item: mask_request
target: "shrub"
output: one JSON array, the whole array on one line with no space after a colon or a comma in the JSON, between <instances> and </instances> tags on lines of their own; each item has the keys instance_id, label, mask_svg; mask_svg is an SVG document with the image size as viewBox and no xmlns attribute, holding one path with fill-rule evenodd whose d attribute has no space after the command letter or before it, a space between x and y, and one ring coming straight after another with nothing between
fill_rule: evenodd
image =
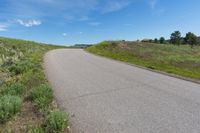
<instances>
[{"instance_id":1,"label":"shrub","mask_svg":"<svg viewBox=\"0 0 200 133\"><path fill-rule=\"evenodd\" d=\"M10 86L6 86L1 90L1 94L6 95L13 95L22 96L20 95L24 94L25 89L25 85L24 87L23 85L19 83L16 83Z\"/></svg>"},{"instance_id":2,"label":"shrub","mask_svg":"<svg viewBox=\"0 0 200 133\"><path fill-rule=\"evenodd\" d=\"M6 95L0 98L0 123L4 123L5 122L21 110L22 102L22 100L18 97L16 96Z\"/></svg>"},{"instance_id":3,"label":"shrub","mask_svg":"<svg viewBox=\"0 0 200 133\"><path fill-rule=\"evenodd\" d=\"M58 111L54 111L56 112L52 112L48 115L46 120L43 126L44 127L44 131L47 133L58 133L63 132L68 123L68 115L66 113Z\"/></svg>"},{"instance_id":4,"label":"shrub","mask_svg":"<svg viewBox=\"0 0 200 133\"><path fill-rule=\"evenodd\" d=\"M41 111L45 111L49 108L49 104L52 102L53 98L53 93L51 89L48 85L43 84L38 87L33 89L33 91L31 93L31 98L34 103L35 106Z\"/></svg>"},{"instance_id":5,"label":"shrub","mask_svg":"<svg viewBox=\"0 0 200 133\"><path fill-rule=\"evenodd\" d=\"M2 66L5 67L5 66L9 66L13 64L14 64L14 60L11 58L9 58L4 61Z\"/></svg>"},{"instance_id":6,"label":"shrub","mask_svg":"<svg viewBox=\"0 0 200 133\"><path fill-rule=\"evenodd\" d=\"M34 67L34 65L31 61L25 60L18 62L10 67L8 68L10 72L14 73L15 75L22 74L25 72L26 72Z\"/></svg>"},{"instance_id":7,"label":"shrub","mask_svg":"<svg viewBox=\"0 0 200 133\"><path fill-rule=\"evenodd\" d=\"M32 88L44 83L45 83L45 77L43 73L43 71L36 72L30 71L27 72L22 75L22 77L21 82L26 86L28 87L26 88Z\"/></svg>"}]
</instances>

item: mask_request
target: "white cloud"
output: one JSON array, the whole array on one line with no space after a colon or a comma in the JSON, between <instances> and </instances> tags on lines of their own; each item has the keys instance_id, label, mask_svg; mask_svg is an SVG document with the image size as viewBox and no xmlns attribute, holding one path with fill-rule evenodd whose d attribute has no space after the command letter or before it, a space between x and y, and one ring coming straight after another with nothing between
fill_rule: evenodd
<instances>
[{"instance_id":1,"label":"white cloud","mask_svg":"<svg viewBox=\"0 0 200 133\"><path fill-rule=\"evenodd\" d=\"M150 8L153 9L154 9L158 1L159 0L150 0L149 5L150 3Z\"/></svg>"},{"instance_id":2,"label":"white cloud","mask_svg":"<svg viewBox=\"0 0 200 133\"><path fill-rule=\"evenodd\" d=\"M98 26L102 24L99 22L92 22L88 24L92 26Z\"/></svg>"},{"instance_id":3,"label":"white cloud","mask_svg":"<svg viewBox=\"0 0 200 133\"><path fill-rule=\"evenodd\" d=\"M71 20L80 21L85 21L89 19L92 15L93 11L97 13L97 14L102 13L107 13L117 11L122 9L126 7L136 0L17 0L19 1L13 0L8 0L9 4L8 5L3 7L4 8L10 12L10 14L5 14L6 16L8 15L12 17L24 19L39 18L46 17L66 18L67 21L73 21Z\"/></svg>"},{"instance_id":4,"label":"white cloud","mask_svg":"<svg viewBox=\"0 0 200 133\"><path fill-rule=\"evenodd\" d=\"M3 31L7 31L7 25L1 24L0 25L0 32Z\"/></svg>"},{"instance_id":5,"label":"white cloud","mask_svg":"<svg viewBox=\"0 0 200 133\"><path fill-rule=\"evenodd\" d=\"M122 1L118 0L117 1L115 0L116 1L112 0L107 2L106 2L104 7L102 11L102 13L107 13L117 11L122 9L128 6L132 3L131 1L123 0L124 1L120 0Z\"/></svg>"},{"instance_id":6,"label":"white cloud","mask_svg":"<svg viewBox=\"0 0 200 133\"><path fill-rule=\"evenodd\" d=\"M85 21L90 20L89 16L82 16L77 20L81 21Z\"/></svg>"},{"instance_id":7,"label":"white cloud","mask_svg":"<svg viewBox=\"0 0 200 133\"><path fill-rule=\"evenodd\" d=\"M28 27L34 26L42 24L42 22L38 20L33 20L33 18L43 18L43 20L45 20L49 18L52 18L52 20L56 19L59 23L63 22L64 23L68 22L81 21L95 21L96 16L99 15L117 11L121 10L125 8L137 0L7 0L8 2L9 3L3 6L0 5L0 10L2 7L4 11L1 16L1 12L0 11L0 16L5 18L8 19L12 19L17 20L15 19L20 18L20 19L16 21L21 25Z\"/></svg>"},{"instance_id":8,"label":"white cloud","mask_svg":"<svg viewBox=\"0 0 200 133\"><path fill-rule=\"evenodd\" d=\"M62 36L67 36L67 33L62 33Z\"/></svg>"},{"instance_id":9,"label":"white cloud","mask_svg":"<svg viewBox=\"0 0 200 133\"><path fill-rule=\"evenodd\" d=\"M26 26L24 27L29 27L41 25L43 23L39 20L33 20L35 19L31 20L25 20L17 19L17 22L21 25Z\"/></svg>"}]
</instances>

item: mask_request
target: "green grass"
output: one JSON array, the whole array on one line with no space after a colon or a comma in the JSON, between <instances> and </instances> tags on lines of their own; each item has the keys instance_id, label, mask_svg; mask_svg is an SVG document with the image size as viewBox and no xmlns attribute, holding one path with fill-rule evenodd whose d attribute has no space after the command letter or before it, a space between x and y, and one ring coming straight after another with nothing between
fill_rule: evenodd
<instances>
[{"instance_id":1,"label":"green grass","mask_svg":"<svg viewBox=\"0 0 200 133\"><path fill-rule=\"evenodd\" d=\"M1 97L0 98L0 123L3 123L7 121L11 118L17 113L21 110L22 103L22 99L21 101L20 97L8 95L6 95Z\"/></svg>"},{"instance_id":2,"label":"green grass","mask_svg":"<svg viewBox=\"0 0 200 133\"><path fill-rule=\"evenodd\" d=\"M200 46L196 46L193 48L187 45L182 45L178 46L167 44L158 44L148 43L126 42L112 42L106 41L88 48L86 50L92 53L103 56L122 61L127 62L133 64L139 65L152 69L154 69L182 76L196 79L200 79Z\"/></svg>"},{"instance_id":3,"label":"green grass","mask_svg":"<svg viewBox=\"0 0 200 133\"><path fill-rule=\"evenodd\" d=\"M16 83L9 86L5 86L1 88L3 89L0 90L0 95L9 95L20 96L24 94L25 93L25 89L26 89L24 85L19 83Z\"/></svg>"},{"instance_id":4,"label":"green grass","mask_svg":"<svg viewBox=\"0 0 200 133\"><path fill-rule=\"evenodd\" d=\"M27 60L22 60L18 62L17 61L14 65L13 63L9 68L9 71L13 74L15 75L22 74L34 68L35 67L37 67L34 62L30 62L32 61L25 59Z\"/></svg>"},{"instance_id":5,"label":"green grass","mask_svg":"<svg viewBox=\"0 0 200 133\"><path fill-rule=\"evenodd\" d=\"M34 88L32 92L31 93L31 98L33 102L36 107L37 108L41 111L43 112L47 110L48 110L50 105L53 100L53 93L52 89L47 85L43 84L38 87Z\"/></svg>"},{"instance_id":6,"label":"green grass","mask_svg":"<svg viewBox=\"0 0 200 133\"><path fill-rule=\"evenodd\" d=\"M50 112L57 112L53 110L58 110L55 105L55 108L52 103L53 99L53 92L49 86L44 74L43 65L43 57L45 53L51 50L59 48L65 48L62 46L57 46L21 40L5 38L0 37L0 120L2 124L0 124L0 133L8 130L11 132L15 132L16 129L22 132L44 132L40 130L42 125L38 123L44 123L48 116ZM17 115L16 121L11 118L21 111L21 115ZM36 130L23 129L23 126L25 125ZM28 107L32 107L36 110L30 110L26 109L27 105ZM23 114L33 114L31 115L27 115L23 116ZM34 123L34 125L29 125L29 123ZM37 117L37 119L32 119L32 117L35 118ZM43 122L39 121L43 120ZM48 126L51 127L51 125Z\"/></svg>"},{"instance_id":7,"label":"green grass","mask_svg":"<svg viewBox=\"0 0 200 133\"><path fill-rule=\"evenodd\" d=\"M69 124L68 122L69 118L68 114L64 113L66 112L56 111L52 111L54 112L50 112L46 118L44 123L40 127L32 128L27 132L30 133L62 133L68 131L64 129L67 127L66 126L70 125Z\"/></svg>"},{"instance_id":8,"label":"green grass","mask_svg":"<svg viewBox=\"0 0 200 133\"><path fill-rule=\"evenodd\" d=\"M28 131L28 133L45 133L41 127L37 127L39 128L33 128Z\"/></svg>"},{"instance_id":9,"label":"green grass","mask_svg":"<svg viewBox=\"0 0 200 133\"><path fill-rule=\"evenodd\" d=\"M66 126L67 123L68 125L68 115L66 113L58 111L54 111L56 112L51 112L48 116L43 126L45 133L59 133L64 132L64 130Z\"/></svg>"}]
</instances>

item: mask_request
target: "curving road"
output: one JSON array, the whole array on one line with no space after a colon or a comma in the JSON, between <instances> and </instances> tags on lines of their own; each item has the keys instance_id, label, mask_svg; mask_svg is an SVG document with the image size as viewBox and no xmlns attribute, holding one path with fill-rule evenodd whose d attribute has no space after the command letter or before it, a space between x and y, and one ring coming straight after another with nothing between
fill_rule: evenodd
<instances>
[{"instance_id":1,"label":"curving road","mask_svg":"<svg viewBox=\"0 0 200 133\"><path fill-rule=\"evenodd\" d=\"M70 120L72 124L72 129L74 133L200 133L200 85L146 70L108 59L90 54L82 50L76 49L62 49L52 51L46 54L45 59L45 66L47 77L54 89L55 95L61 107L65 110L70 113Z\"/></svg>"}]
</instances>

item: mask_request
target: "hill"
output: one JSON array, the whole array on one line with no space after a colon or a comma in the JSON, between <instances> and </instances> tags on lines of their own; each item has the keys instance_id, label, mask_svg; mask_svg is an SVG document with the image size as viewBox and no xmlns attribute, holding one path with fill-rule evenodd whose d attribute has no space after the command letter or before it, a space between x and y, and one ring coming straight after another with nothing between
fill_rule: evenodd
<instances>
[{"instance_id":1,"label":"hill","mask_svg":"<svg viewBox=\"0 0 200 133\"><path fill-rule=\"evenodd\" d=\"M41 132L45 131L47 132L51 130L56 132L58 130L52 123L48 123L50 117L52 122L53 120L55 125L59 120L59 124L64 124L61 128L65 127L65 123L67 119L65 115L57 109L53 100L53 93L45 77L42 65L43 61L43 56L47 51L59 48L65 48L62 46L56 46L40 43L29 41L6 38L0 37L0 132L4 133L7 132L13 132L17 133L22 132Z\"/></svg>"},{"instance_id":2,"label":"hill","mask_svg":"<svg viewBox=\"0 0 200 133\"><path fill-rule=\"evenodd\" d=\"M150 43L130 42L106 41L99 44L87 48L87 51L99 55L126 62L146 67L148 68L166 72L171 73L182 76L196 79L200 80L200 46L195 46L195 48L190 48L190 46L186 45L177 46L169 44L158 44Z\"/></svg>"},{"instance_id":3,"label":"hill","mask_svg":"<svg viewBox=\"0 0 200 133\"><path fill-rule=\"evenodd\" d=\"M84 49L93 45L88 44L76 44L70 47L71 48L79 48Z\"/></svg>"}]
</instances>

